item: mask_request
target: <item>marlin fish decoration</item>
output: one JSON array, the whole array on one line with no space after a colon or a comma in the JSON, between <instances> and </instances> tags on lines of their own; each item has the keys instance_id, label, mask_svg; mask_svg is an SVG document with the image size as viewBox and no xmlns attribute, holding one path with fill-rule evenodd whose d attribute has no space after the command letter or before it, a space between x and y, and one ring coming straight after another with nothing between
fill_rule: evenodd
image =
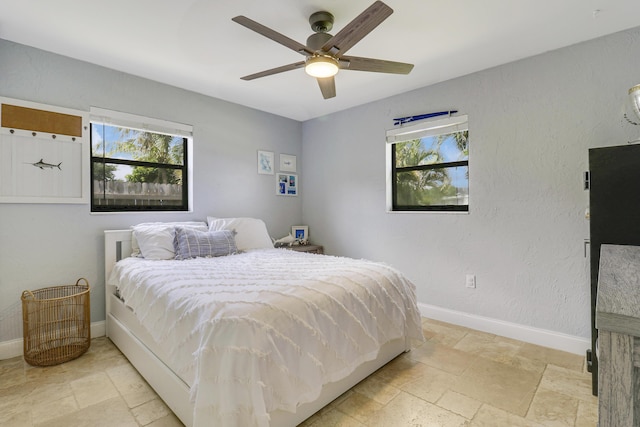
<instances>
[{"instance_id":1,"label":"marlin fish decoration","mask_svg":"<svg viewBox=\"0 0 640 427\"><path fill-rule=\"evenodd\" d=\"M52 169L57 168L61 170L60 166L62 162L61 162L57 164L58 165L44 162L43 161L42 157L39 162L33 163L27 163L44 170L45 168Z\"/></svg>"}]
</instances>

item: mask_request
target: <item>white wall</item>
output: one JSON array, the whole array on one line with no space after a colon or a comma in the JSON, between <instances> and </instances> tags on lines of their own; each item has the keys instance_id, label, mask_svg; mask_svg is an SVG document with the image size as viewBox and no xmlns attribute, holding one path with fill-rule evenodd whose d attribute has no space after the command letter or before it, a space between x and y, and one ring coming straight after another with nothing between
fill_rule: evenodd
<instances>
[{"instance_id":1,"label":"white wall","mask_svg":"<svg viewBox=\"0 0 640 427\"><path fill-rule=\"evenodd\" d=\"M587 260L583 253L583 240L589 236L588 222L584 217L589 195L582 188L582 172L588 169L588 147L619 145L640 137L640 128L629 125L623 118L628 88L640 82L640 29L635 29L452 80L304 123L303 159L306 196L303 201L303 220L309 225L311 240L325 245L325 252L384 261L400 269L416 284L420 303L585 338L590 337L590 297ZM436 213L385 213L385 130L393 127L392 118L452 109L469 116L470 154L470 214ZM465 274L477 274L477 289L465 289ZM421 73L420 65L413 72Z\"/></svg>"},{"instance_id":2,"label":"white wall","mask_svg":"<svg viewBox=\"0 0 640 427\"><path fill-rule=\"evenodd\" d=\"M275 194L275 175L257 175L257 150L262 149L279 153L301 156L302 129L298 122L86 63L6 41L0 39L0 96L83 110L93 106L194 125L194 209L192 213L105 214L91 215L89 205L19 204L0 204L0 342L21 337L20 296L23 290L74 282L79 277L86 277L92 286L91 299L92 322L104 320L104 268L103 229L127 228L138 221L205 220L207 215L224 216L251 216L264 218L271 236L280 237L290 231L290 227L301 222L301 197L280 197Z\"/></svg>"}]
</instances>

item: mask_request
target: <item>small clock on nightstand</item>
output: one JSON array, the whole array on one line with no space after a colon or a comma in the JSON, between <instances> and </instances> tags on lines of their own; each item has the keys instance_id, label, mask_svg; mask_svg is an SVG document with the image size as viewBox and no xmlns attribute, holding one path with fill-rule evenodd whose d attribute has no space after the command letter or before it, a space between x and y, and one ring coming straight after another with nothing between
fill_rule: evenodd
<instances>
[{"instance_id":1,"label":"small clock on nightstand","mask_svg":"<svg viewBox=\"0 0 640 427\"><path fill-rule=\"evenodd\" d=\"M306 245L299 245L287 246L283 246L285 249L292 250L300 252L305 252L319 254L324 254L324 251L323 246L319 245L308 244Z\"/></svg>"}]
</instances>

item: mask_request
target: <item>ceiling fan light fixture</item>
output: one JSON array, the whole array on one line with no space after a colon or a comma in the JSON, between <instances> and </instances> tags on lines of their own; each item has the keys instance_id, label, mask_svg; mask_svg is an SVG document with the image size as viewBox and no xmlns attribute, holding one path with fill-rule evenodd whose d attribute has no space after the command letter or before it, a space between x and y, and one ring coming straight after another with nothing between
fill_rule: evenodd
<instances>
[{"instance_id":1,"label":"ceiling fan light fixture","mask_svg":"<svg viewBox=\"0 0 640 427\"><path fill-rule=\"evenodd\" d=\"M337 74L339 70L339 66L338 61L331 57L319 55L308 58L305 65L305 72L312 77L321 78L333 77Z\"/></svg>"}]
</instances>

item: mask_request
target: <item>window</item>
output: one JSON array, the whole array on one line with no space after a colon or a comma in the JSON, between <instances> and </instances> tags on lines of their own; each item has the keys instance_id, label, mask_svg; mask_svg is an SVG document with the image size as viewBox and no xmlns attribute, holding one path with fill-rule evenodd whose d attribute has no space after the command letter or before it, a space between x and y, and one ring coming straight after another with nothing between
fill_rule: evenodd
<instances>
[{"instance_id":1,"label":"window","mask_svg":"<svg viewBox=\"0 0 640 427\"><path fill-rule=\"evenodd\" d=\"M191 136L191 127L127 114L91 108L91 206L92 212L151 211L187 211L190 207L189 174L189 159Z\"/></svg>"},{"instance_id":2,"label":"window","mask_svg":"<svg viewBox=\"0 0 640 427\"><path fill-rule=\"evenodd\" d=\"M467 116L459 116L441 120L426 122L387 131L387 162L388 166L387 187L387 211L469 211L469 154Z\"/></svg>"}]
</instances>

